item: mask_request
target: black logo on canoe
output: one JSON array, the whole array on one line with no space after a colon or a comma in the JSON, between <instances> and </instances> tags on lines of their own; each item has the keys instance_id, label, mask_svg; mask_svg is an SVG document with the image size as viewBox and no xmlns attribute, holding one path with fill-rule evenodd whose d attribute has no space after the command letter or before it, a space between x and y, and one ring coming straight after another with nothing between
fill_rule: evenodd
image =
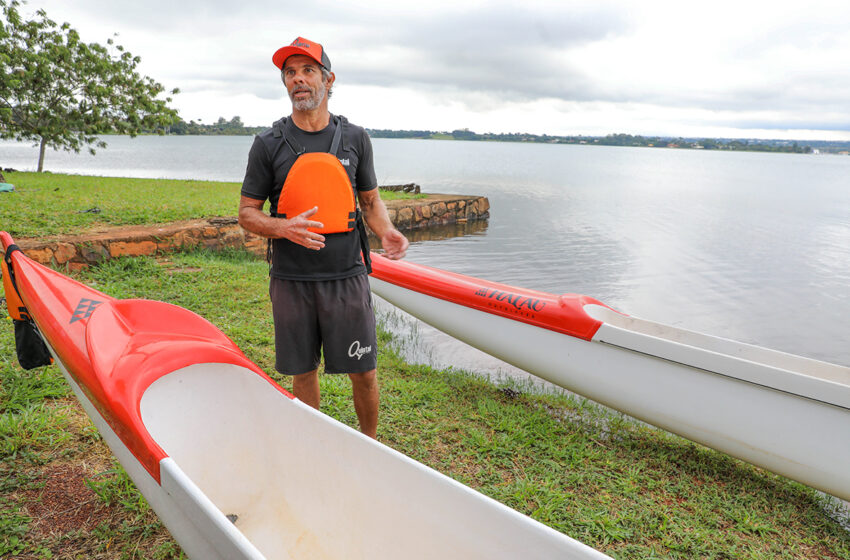
<instances>
[{"instance_id":1,"label":"black logo on canoe","mask_svg":"<svg viewBox=\"0 0 850 560\"><path fill-rule=\"evenodd\" d=\"M492 308L499 309L523 316L528 317L534 317L536 312L541 311L546 306L546 302L533 298L499 290L485 288L481 288L475 291L475 295L488 300L487 305Z\"/></svg>"},{"instance_id":2,"label":"black logo on canoe","mask_svg":"<svg viewBox=\"0 0 850 560\"><path fill-rule=\"evenodd\" d=\"M102 302L86 298L81 298L70 320L69 324L72 324L77 321L87 319L98 305L100 305Z\"/></svg>"}]
</instances>

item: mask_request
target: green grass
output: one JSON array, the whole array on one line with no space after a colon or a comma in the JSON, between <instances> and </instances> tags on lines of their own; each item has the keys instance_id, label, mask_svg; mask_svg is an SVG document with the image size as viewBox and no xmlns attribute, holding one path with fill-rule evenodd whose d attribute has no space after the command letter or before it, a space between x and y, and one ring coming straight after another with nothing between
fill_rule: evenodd
<instances>
[{"instance_id":1,"label":"green grass","mask_svg":"<svg viewBox=\"0 0 850 560\"><path fill-rule=\"evenodd\" d=\"M144 225L218 216L236 216L238 209L241 184L232 182L123 178L27 172L6 173L6 180L16 185L13 193L0 193L0 228L19 238L74 234L100 227ZM426 196L382 191L380 196L385 200L404 198L418 198Z\"/></svg>"},{"instance_id":2,"label":"green grass","mask_svg":"<svg viewBox=\"0 0 850 560\"><path fill-rule=\"evenodd\" d=\"M803 559L850 559L850 535L824 512L824 499L812 490L713 451L614 414L579 398L530 392L514 383L494 384L475 375L405 363L393 350L393 336L381 329L379 372L382 400L378 440L538 520L616 558ZM109 459L108 451L75 406L55 365L24 373L14 364L11 325L6 317L0 333L0 412L0 559L17 554L35 558L180 558L179 550L119 466ZM212 253L178 253L162 259L116 259L76 274L79 279L113 296L150 298L171 302L201 314L228 334L255 362L288 389L290 381L273 372L274 356L266 264L243 252ZM109 513L90 534L46 534L33 515L33 492L57 463L97 465L89 474L89 491ZM347 376L321 376L322 411L352 427L357 425Z\"/></svg>"},{"instance_id":3,"label":"green grass","mask_svg":"<svg viewBox=\"0 0 850 560\"><path fill-rule=\"evenodd\" d=\"M400 191L390 191L381 189L380 192L381 199L385 201L394 200L422 199L427 198L429 194L423 193L414 194L412 193L407 193Z\"/></svg>"}]
</instances>

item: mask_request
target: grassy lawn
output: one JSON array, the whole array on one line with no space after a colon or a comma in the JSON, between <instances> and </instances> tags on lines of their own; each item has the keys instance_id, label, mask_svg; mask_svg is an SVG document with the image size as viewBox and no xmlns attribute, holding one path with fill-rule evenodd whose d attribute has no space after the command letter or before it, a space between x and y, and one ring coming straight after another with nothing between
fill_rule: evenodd
<instances>
[{"instance_id":1,"label":"grassy lawn","mask_svg":"<svg viewBox=\"0 0 850 560\"><path fill-rule=\"evenodd\" d=\"M394 350L392 335L380 332L381 419L377 438L382 442L538 520L616 558L801 559L850 559L850 534L825 513L825 499L808 488L684 440L609 413L581 399L527 392L517 385L496 385L473 375L405 363ZM12 324L2 309L0 339L0 558L179 559L182 553L117 464L81 410L55 365L24 373L15 362ZM267 264L241 252L218 254L195 252L152 258L116 259L75 274L78 279L116 297L157 299L180 305L202 315L227 333L254 361L288 389L289 382L273 372L273 333L267 291ZM322 376L323 412L351 426L357 426L347 377ZM203 201L209 209L232 208L238 184L175 182L207 193ZM67 198L63 207L95 205L129 216L118 195L112 207L95 187L81 187L79 183L100 178L70 178L72 186L58 187L89 192L86 203ZM33 191L49 190L49 176L34 178L15 173L9 180ZM158 182L114 179L107 191L130 185L153 196ZM180 204L167 197L169 206L186 213L193 195ZM150 216L162 223L164 214L156 210Z\"/></svg>"},{"instance_id":2,"label":"grassy lawn","mask_svg":"<svg viewBox=\"0 0 850 560\"><path fill-rule=\"evenodd\" d=\"M15 193L0 193L0 228L19 238L71 234L106 226L145 225L216 216L236 216L238 209L241 183L227 182L124 178L26 172L5 173L6 180L15 185ZM386 200L423 197L428 195L413 195L401 192L381 191L381 197Z\"/></svg>"}]
</instances>

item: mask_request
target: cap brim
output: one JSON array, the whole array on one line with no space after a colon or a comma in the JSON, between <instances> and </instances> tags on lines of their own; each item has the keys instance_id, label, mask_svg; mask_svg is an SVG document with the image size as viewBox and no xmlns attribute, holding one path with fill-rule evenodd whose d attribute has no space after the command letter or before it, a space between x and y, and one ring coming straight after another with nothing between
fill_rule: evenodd
<instances>
[{"instance_id":1,"label":"cap brim","mask_svg":"<svg viewBox=\"0 0 850 560\"><path fill-rule=\"evenodd\" d=\"M300 47L290 45L281 48L276 51L273 56L273 62L275 66L282 70L285 62L290 56L297 55L304 55L314 60L322 66L322 61L316 59L309 51Z\"/></svg>"}]
</instances>

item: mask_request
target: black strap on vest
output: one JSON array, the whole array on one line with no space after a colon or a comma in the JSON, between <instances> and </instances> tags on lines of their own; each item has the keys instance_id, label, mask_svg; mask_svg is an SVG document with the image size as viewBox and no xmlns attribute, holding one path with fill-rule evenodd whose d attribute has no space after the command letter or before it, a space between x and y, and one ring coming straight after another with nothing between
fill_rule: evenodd
<instances>
[{"instance_id":1,"label":"black strap on vest","mask_svg":"<svg viewBox=\"0 0 850 560\"><path fill-rule=\"evenodd\" d=\"M338 156L338 152L341 141L342 135L342 122L338 117L334 117L335 122L336 126L330 149L329 153L335 156Z\"/></svg>"},{"instance_id":2,"label":"black strap on vest","mask_svg":"<svg viewBox=\"0 0 850 560\"><path fill-rule=\"evenodd\" d=\"M353 220L352 226L358 231L363 261L368 273L372 273L370 250L367 233L361 211L358 207L354 213L350 213L349 218ZM273 137L278 138L283 138L284 142L279 144L272 156L272 161L284 143L288 146L296 157L306 153L306 149L299 144L296 140L286 135L284 128L288 119L284 117L273 124ZM328 154L329 153L337 157L342 141L342 131L345 118L340 116L332 116L336 126ZM271 265L272 257L272 240L268 238L267 243L266 259ZM284 217L286 216L273 212L272 217Z\"/></svg>"},{"instance_id":3,"label":"black strap on vest","mask_svg":"<svg viewBox=\"0 0 850 560\"><path fill-rule=\"evenodd\" d=\"M363 262L366 268L368 275L372 273L370 250L368 239L368 235L365 226L364 220L362 216L362 213L359 208L356 211L356 227L360 240L360 245L362 254Z\"/></svg>"},{"instance_id":4,"label":"black strap on vest","mask_svg":"<svg viewBox=\"0 0 850 560\"><path fill-rule=\"evenodd\" d=\"M287 145L296 157L306 153L306 149L299 144L294 138L291 138L285 134L285 127L288 119L285 117L273 123L273 137L278 138L283 138L284 143L278 143L271 158L272 162L277 155L278 151L282 148L283 144ZM342 129L345 118L341 116L332 116L336 127L332 140L329 153L337 157L339 149L342 143ZM270 212L271 217L279 217L286 218L286 215L275 212ZM267 260L271 263L271 249L269 240L269 245L267 248ZM348 217L353 220L355 217L352 212ZM351 222L349 227L354 227Z\"/></svg>"},{"instance_id":5,"label":"black strap on vest","mask_svg":"<svg viewBox=\"0 0 850 560\"><path fill-rule=\"evenodd\" d=\"M284 137L284 127L287 121L287 117L283 117L283 118L273 123L272 129L274 138L279 138ZM274 151L271 156L270 161L275 161L278 153L281 149L284 143L278 143L275 147Z\"/></svg>"},{"instance_id":6,"label":"black strap on vest","mask_svg":"<svg viewBox=\"0 0 850 560\"><path fill-rule=\"evenodd\" d=\"M284 128L288 118L284 118L274 123L273 128L273 135L276 139L282 137L285 143L290 149L296 157L306 153L306 149L298 143L296 139L286 135ZM336 127L328 153L337 156L342 138L342 118L338 116L333 116L333 121Z\"/></svg>"}]
</instances>

